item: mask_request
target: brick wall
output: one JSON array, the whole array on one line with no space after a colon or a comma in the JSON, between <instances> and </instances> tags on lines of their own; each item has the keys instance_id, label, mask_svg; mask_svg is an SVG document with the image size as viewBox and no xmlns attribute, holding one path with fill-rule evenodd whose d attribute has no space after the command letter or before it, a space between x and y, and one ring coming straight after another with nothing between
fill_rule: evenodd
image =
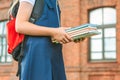
<instances>
[{"instance_id":1,"label":"brick wall","mask_svg":"<svg viewBox=\"0 0 120 80\"><path fill-rule=\"evenodd\" d=\"M63 45L63 52L65 64L65 67L67 76L67 80L119 80L120 78L120 49L119 51L120 43L120 22L120 0L60 0L61 12L61 22L62 26L68 27L72 27L80 25L88 22L88 11L95 8L109 6L113 6L116 8L117 12L117 26L116 24L117 32L117 61L115 62L99 62L93 63L88 61L89 53L88 54L89 44L89 39L85 39L83 42L77 43L69 43L65 45ZM13 64L0 65L0 80L17 80L17 78L15 76L17 66L16 62L11 63ZM7 18L7 11L11 0L0 0L0 20L8 19ZM3 4L5 5L2 5Z\"/></svg>"},{"instance_id":2,"label":"brick wall","mask_svg":"<svg viewBox=\"0 0 120 80\"><path fill-rule=\"evenodd\" d=\"M7 13L8 15L8 10L10 6L10 4L12 0L0 0L0 20L4 20L8 18Z\"/></svg>"},{"instance_id":3,"label":"brick wall","mask_svg":"<svg viewBox=\"0 0 120 80\"><path fill-rule=\"evenodd\" d=\"M18 80L18 78L16 77L17 63L13 61L13 62L9 64L5 63L7 64L2 64L1 62L0 66L0 80Z\"/></svg>"},{"instance_id":4,"label":"brick wall","mask_svg":"<svg viewBox=\"0 0 120 80\"><path fill-rule=\"evenodd\" d=\"M119 55L120 57L120 49L119 51L120 43L119 37L120 21L120 14L120 0L61 0L61 4L63 5L61 11L62 9L62 26L76 26L81 24L88 23L88 12L89 10L101 7L107 7L107 6L111 7L115 7L117 12L117 23L116 27L117 31L117 61L115 62L99 62L93 63L95 62L89 62L89 51L88 53L89 47L89 39L87 39L84 41L77 44L73 43L71 43L64 45L63 50L64 54L64 58L66 69L67 76L68 80L119 80L120 76L120 63L119 65L120 60Z\"/></svg>"}]
</instances>

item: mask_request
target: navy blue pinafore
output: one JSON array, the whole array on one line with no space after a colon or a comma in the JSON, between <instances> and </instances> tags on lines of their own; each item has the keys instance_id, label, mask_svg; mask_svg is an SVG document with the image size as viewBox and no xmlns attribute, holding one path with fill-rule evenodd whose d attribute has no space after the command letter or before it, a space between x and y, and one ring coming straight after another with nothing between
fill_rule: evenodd
<instances>
[{"instance_id":1,"label":"navy blue pinafore","mask_svg":"<svg viewBox=\"0 0 120 80\"><path fill-rule=\"evenodd\" d=\"M21 75L21 80L66 80L65 72L64 67L63 59L62 54L62 46L63 45L59 44L52 43L51 38L52 37L46 36L29 36L26 43L24 51L24 57L21 63L21 72L20 77ZM59 15L60 11L58 6L56 2L56 0L45 0L44 10L42 16L37 20L35 24L41 26L49 27L53 27L55 28L59 27Z\"/></svg>"}]
</instances>

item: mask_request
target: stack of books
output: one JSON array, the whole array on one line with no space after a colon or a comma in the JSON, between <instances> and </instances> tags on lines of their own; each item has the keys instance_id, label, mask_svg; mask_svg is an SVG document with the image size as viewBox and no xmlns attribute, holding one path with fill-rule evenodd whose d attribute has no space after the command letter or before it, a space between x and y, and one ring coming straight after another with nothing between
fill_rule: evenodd
<instances>
[{"instance_id":1,"label":"stack of books","mask_svg":"<svg viewBox=\"0 0 120 80\"><path fill-rule=\"evenodd\" d=\"M100 33L97 28L97 25L93 24L85 24L75 27L69 28L65 30L72 38L74 41L79 39L89 37L100 34ZM59 43L60 42L52 41L55 43Z\"/></svg>"},{"instance_id":2,"label":"stack of books","mask_svg":"<svg viewBox=\"0 0 120 80\"><path fill-rule=\"evenodd\" d=\"M82 38L89 37L100 34L100 33L97 28L97 25L93 24L86 24L79 26L70 28L65 30L73 39L74 40Z\"/></svg>"}]
</instances>

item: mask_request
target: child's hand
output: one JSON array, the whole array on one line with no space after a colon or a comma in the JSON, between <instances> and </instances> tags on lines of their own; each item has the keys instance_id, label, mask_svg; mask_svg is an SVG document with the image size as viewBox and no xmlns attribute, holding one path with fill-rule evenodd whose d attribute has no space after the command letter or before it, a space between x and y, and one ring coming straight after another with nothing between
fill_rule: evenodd
<instances>
[{"instance_id":1,"label":"child's hand","mask_svg":"<svg viewBox=\"0 0 120 80\"><path fill-rule=\"evenodd\" d=\"M65 27L59 27L61 28L56 28L53 33L55 33L50 37L52 37L52 41L55 41L60 43L63 44L73 41L71 37L65 32L65 29L68 29Z\"/></svg>"}]
</instances>

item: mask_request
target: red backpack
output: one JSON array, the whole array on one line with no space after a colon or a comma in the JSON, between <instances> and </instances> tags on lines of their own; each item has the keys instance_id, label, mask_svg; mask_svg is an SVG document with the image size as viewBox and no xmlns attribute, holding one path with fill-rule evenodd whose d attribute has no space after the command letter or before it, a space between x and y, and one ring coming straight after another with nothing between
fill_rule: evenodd
<instances>
[{"instance_id":1,"label":"red backpack","mask_svg":"<svg viewBox=\"0 0 120 80\"><path fill-rule=\"evenodd\" d=\"M11 17L11 19L7 24L7 34L8 48L8 53L11 54L13 53L15 48L16 48L21 44L24 39L24 34L17 33L15 30L15 24L16 18L13 18L13 16L9 16Z\"/></svg>"},{"instance_id":2,"label":"red backpack","mask_svg":"<svg viewBox=\"0 0 120 80\"><path fill-rule=\"evenodd\" d=\"M8 53L11 54L14 60L18 61L18 66L19 64L18 68L17 77L19 75L20 71L20 64L23 57L24 56L23 53L24 46L27 39L27 35L21 34L16 32L15 27L16 17L19 5L19 2L17 3L16 4L13 8L10 15L10 19L6 25L7 25L7 39L8 49ZM33 10L31 16L29 20L29 22L34 23L35 23L35 22L42 14L44 6L44 0L36 0L35 5L33 8Z\"/></svg>"}]
</instances>

